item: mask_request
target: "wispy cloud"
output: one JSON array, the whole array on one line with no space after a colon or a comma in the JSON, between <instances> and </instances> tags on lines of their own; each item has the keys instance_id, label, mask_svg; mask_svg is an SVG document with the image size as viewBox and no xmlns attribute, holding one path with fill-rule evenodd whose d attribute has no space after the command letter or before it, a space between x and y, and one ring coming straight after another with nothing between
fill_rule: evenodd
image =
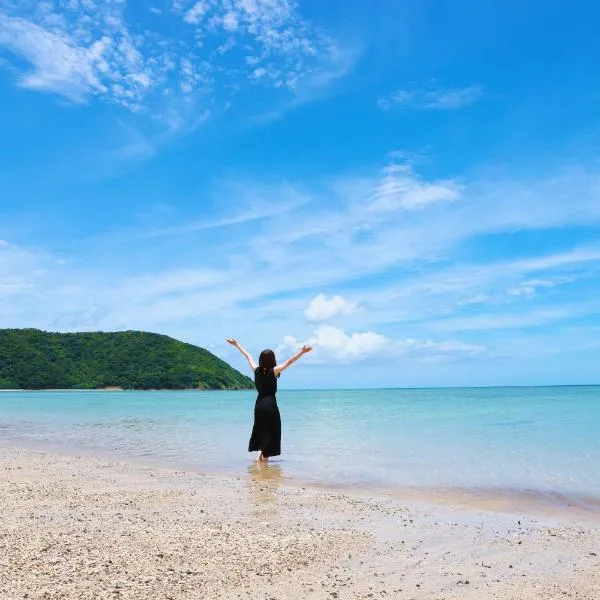
<instances>
[{"instance_id":1,"label":"wispy cloud","mask_svg":"<svg viewBox=\"0 0 600 600\"><path fill-rule=\"evenodd\" d=\"M123 107L135 113L145 113L171 131L187 128L212 105L226 107L241 90L248 92L257 86L274 90L287 90L292 98L309 88L326 86L337 68L340 52L336 41L300 15L297 5L286 0L174 0L167 11L152 7L136 16L135 10L122 0L50 0L38 3L16 3L9 0L0 0L0 48L6 49L16 60L12 64L20 69L19 85L25 88L57 94L75 103L85 103L94 98Z\"/></svg>"},{"instance_id":2,"label":"wispy cloud","mask_svg":"<svg viewBox=\"0 0 600 600\"><path fill-rule=\"evenodd\" d=\"M507 291L508 295L517 297L534 298L539 290L544 290L552 289L561 284L573 280L569 278L558 278L556 279L529 279L514 286L510 287Z\"/></svg>"},{"instance_id":3,"label":"wispy cloud","mask_svg":"<svg viewBox=\"0 0 600 600\"><path fill-rule=\"evenodd\" d=\"M598 173L573 171L545 180L520 181L477 181L427 178L398 162L371 173L366 172L343 181L334 177L299 186L289 183L242 183L238 202L233 215L214 214L200 221L173 211L160 218L166 226L116 233L117 239L87 240L85 246L98 249L72 263L59 264L53 259L34 253L2 257L10 248L0 249L0 277L30 287L12 290L10 308L4 315L5 323L46 325L55 321L85 327L158 329L206 343L218 343L224 324L213 315L223 315L228 328L249 332L258 328L269 339L280 340L291 333L299 340L319 339L324 355L340 361L342 356L368 357L377 349L397 355L467 357L481 353L480 347L495 349L479 338L481 332L565 321L598 309L581 301L587 292L574 284L584 285L600 272L600 249L593 245L574 247L559 243L553 251L541 254L522 253L497 262L468 248L486 237L569 226L600 224ZM110 270L93 259L94 254L117 257ZM324 320L344 316L344 329L332 328ZM148 232L156 232L151 242L139 243ZM237 196L224 186L226 197ZM565 193L575 190L567 203ZM350 310L357 303L362 310Z\"/></svg>"},{"instance_id":4,"label":"wispy cloud","mask_svg":"<svg viewBox=\"0 0 600 600\"><path fill-rule=\"evenodd\" d=\"M336 83L341 80L352 71L362 52L361 46L344 45L329 45L324 51L320 63L320 68L307 73L289 90L291 94L285 98L274 107L270 107L264 112L250 116L247 121L251 125L259 125L281 119L291 111L311 102L321 99L334 92ZM260 79L266 74L264 68L259 67Z\"/></svg>"},{"instance_id":5,"label":"wispy cloud","mask_svg":"<svg viewBox=\"0 0 600 600\"><path fill-rule=\"evenodd\" d=\"M135 35L130 32L124 20L125 3L115 0L96 2L92 0L68 2L58 0L38 4L29 10L12 9L13 14L0 10L0 44L29 64L29 69L22 74L19 82L22 87L56 93L72 101L81 103L94 96L113 102L134 111L142 110L144 100L152 90L163 84L171 67L163 50L154 44L150 35L146 33Z\"/></svg>"},{"instance_id":6,"label":"wispy cloud","mask_svg":"<svg viewBox=\"0 0 600 600\"><path fill-rule=\"evenodd\" d=\"M416 210L425 208L432 204L452 202L460 198L460 186L453 180L426 182L419 179L410 165L406 163L394 163L382 170L380 181L369 199L368 209L373 212L380 212L384 213L402 210Z\"/></svg>"},{"instance_id":7,"label":"wispy cloud","mask_svg":"<svg viewBox=\"0 0 600 600\"><path fill-rule=\"evenodd\" d=\"M58 261L46 252L25 248L5 241L0 244L0 303L2 307L2 322L11 323L13 319L19 319L21 314L31 308L35 311L35 297L40 284L58 267Z\"/></svg>"},{"instance_id":8,"label":"wispy cloud","mask_svg":"<svg viewBox=\"0 0 600 600\"><path fill-rule=\"evenodd\" d=\"M294 88L302 78L317 70L319 57L330 53L334 44L333 40L313 27L309 22L300 16L296 4L285 0L233 0L229 2L218 0L174 0L173 9L194 32L195 36L209 49L211 59L224 54L231 55L236 63L232 69L239 71L255 81L279 88L283 87ZM222 43L226 35L226 44Z\"/></svg>"},{"instance_id":9,"label":"wispy cloud","mask_svg":"<svg viewBox=\"0 0 600 600\"><path fill-rule=\"evenodd\" d=\"M429 87L398 90L385 97L379 99L377 103L380 108L384 110L400 109L431 110L456 110L470 105L481 99L483 95L483 88L477 84L461 88L447 88L434 85Z\"/></svg>"},{"instance_id":10,"label":"wispy cloud","mask_svg":"<svg viewBox=\"0 0 600 600\"><path fill-rule=\"evenodd\" d=\"M431 329L438 332L471 331L486 331L516 329L528 329L545 326L584 314L577 310L567 307L541 310L537 309L533 312L514 314L486 314L452 318L435 321L430 324ZM585 314L589 315L600 310L600 305L590 312L589 307Z\"/></svg>"},{"instance_id":11,"label":"wispy cloud","mask_svg":"<svg viewBox=\"0 0 600 600\"><path fill-rule=\"evenodd\" d=\"M545 323L550 317L554 320L567 319L593 313L595 309L592 305L579 301L588 294L581 286L590 285L600 274L600 261L599 248L588 247L562 253L543 255L534 258L493 261L481 259L476 263L449 264L443 260L415 273L402 273L400 281L387 281L364 292L360 299L366 309L360 313L362 323L367 326L387 322L416 323L418 327L427 330L445 318L445 331L462 331L464 323L497 323L493 330L515 325L524 328L537 325L542 314ZM486 329L484 327L468 327L464 330ZM557 305L548 305L549 301Z\"/></svg>"},{"instance_id":12,"label":"wispy cloud","mask_svg":"<svg viewBox=\"0 0 600 600\"><path fill-rule=\"evenodd\" d=\"M216 217L199 219L191 218L188 223L154 229L137 234L133 234L135 238L148 238L171 237L209 230L238 226L254 222L260 222L292 212L309 203L312 199L288 184L284 183L276 189L276 193L270 188L240 181L220 181L217 197L224 199L222 204L227 208L225 215ZM237 209L232 211L233 206Z\"/></svg>"}]
</instances>

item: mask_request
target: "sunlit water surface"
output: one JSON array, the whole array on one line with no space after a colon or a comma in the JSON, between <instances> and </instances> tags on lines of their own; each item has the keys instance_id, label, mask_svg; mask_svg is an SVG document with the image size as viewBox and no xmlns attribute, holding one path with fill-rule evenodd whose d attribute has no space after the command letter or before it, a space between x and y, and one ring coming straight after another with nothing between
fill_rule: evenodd
<instances>
[{"instance_id":1,"label":"sunlit water surface","mask_svg":"<svg viewBox=\"0 0 600 600\"><path fill-rule=\"evenodd\" d=\"M578 494L600 497L600 387L559 387L555 388L509 388L348 391L280 391L278 398L283 424L282 456L276 459L285 478L332 484L371 485L396 488L409 486L426 487L495 488ZM246 450L252 424L254 392L52 392L0 392L0 438L3 444L80 452L230 474L246 472L252 457Z\"/></svg>"}]
</instances>

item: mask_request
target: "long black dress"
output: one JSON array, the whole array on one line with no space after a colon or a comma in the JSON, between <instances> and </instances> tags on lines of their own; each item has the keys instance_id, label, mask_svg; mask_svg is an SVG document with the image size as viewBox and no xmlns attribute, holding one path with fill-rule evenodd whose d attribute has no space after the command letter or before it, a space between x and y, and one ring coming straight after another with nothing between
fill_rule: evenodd
<instances>
[{"instance_id":1,"label":"long black dress","mask_svg":"<svg viewBox=\"0 0 600 600\"><path fill-rule=\"evenodd\" d=\"M264 457L277 456L281 454L281 419L276 399L277 385L277 378L271 368L265 374L259 367L254 372L256 389L258 393L254 413L254 423L251 437L249 443L249 452L261 450Z\"/></svg>"}]
</instances>

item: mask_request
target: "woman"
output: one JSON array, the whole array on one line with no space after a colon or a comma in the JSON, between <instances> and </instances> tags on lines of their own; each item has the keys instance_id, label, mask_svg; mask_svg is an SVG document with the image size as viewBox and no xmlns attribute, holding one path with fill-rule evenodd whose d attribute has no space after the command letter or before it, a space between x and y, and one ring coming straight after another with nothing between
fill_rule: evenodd
<instances>
[{"instance_id":1,"label":"woman","mask_svg":"<svg viewBox=\"0 0 600 600\"><path fill-rule=\"evenodd\" d=\"M258 367L251 355L235 339L229 339L228 342L239 350L246 358L254 374L255 383L258 394L255 406L253 429L249 444L249 452L258 451L257 462L268 462L269 457L281 455L281 421L276 399L277 385L277 379L283 371L305 354L313 349L307 345L281 365L277 365L275 354L272 350L265 350L260 354Z\"/></svg>"}]
</instances>

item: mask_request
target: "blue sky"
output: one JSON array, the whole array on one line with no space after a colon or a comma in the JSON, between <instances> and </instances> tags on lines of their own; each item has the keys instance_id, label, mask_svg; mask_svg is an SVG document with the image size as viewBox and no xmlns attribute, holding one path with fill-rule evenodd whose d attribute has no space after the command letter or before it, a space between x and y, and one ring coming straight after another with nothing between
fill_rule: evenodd
<instances>
[{"instance_id":1,"label":"blue sky","mask_svg":"<svg viewBox=\"0 0 600 600\"><path fill-rule=\"evenodd\" d=\"M420 0L299 1L279 0L51 0L43 2L0 0L0 326L67 331L141 329L164 333L206 347L240 368L245 366L223 341L233 335L254 352L272 346L283 356L305 341L315 344L315 353L286 375L287 387L329 387L597 383L600 363L600 89L597 32L600 10L595 2L459 0L449 3Z\"/></svg>"}]
</instances>

